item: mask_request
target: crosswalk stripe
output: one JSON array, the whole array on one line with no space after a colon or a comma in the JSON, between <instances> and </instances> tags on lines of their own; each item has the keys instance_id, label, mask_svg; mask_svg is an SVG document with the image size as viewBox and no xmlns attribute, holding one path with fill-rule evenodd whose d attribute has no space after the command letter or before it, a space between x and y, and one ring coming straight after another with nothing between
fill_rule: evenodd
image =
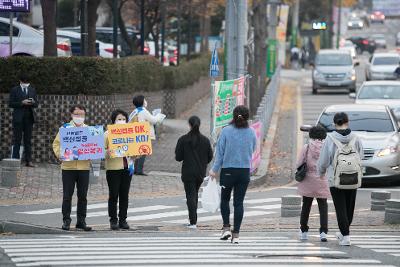
<instances>
[{"instance_id":1,"label":"crosswalk stripe","mask_svg":"<svg viewBox=\"0 0 400 267\"><path fill-rule=\"evenodd\" d=\"M244 203L247 204L258 204L263 203L276 202L280 202L281 200L281 198L266 198L262 199L245 199Z\"/></svg>"},{"instance_id":2,"label":"crosswalk stripe","mask_svg":"<svg viewBox=\"0 0 400 267\"><path fill-rule=\"evenodd\" d=\"M275 205L265 205L261 206L249 207L252 209L262 209L266 210L273 209L279 209L281 206L281 204L277 204Z\"/></svg>"},{"instance_id":3,"label":"crosswalk stripe","mask_svg":"<svg viewBox=\"0 0 400 267\"><path fill-rule=\"evenodd\" d=\"M274 212L254 211L248 211L250 212L245 212L245 215L243 215L247 218L248 217L258 216L272 214L276 213ZM212 216L198 217L198 222L206 222L210 221L221 220L221 215L216 215ZM182 224L188 221L186 220L188 219L181 219L181 220L163 221L166 223L171 223ZM231 214L231 218L233 215L234 214Z\"/></svg>"},{"instance_id":4,"label":"crosswalk stripe","mask_svg":"<svg viewBox=\"0 0 400 267\"><path fill-rule=\"evenodd\" d=\"M178 206L171 206L157 205L153 205L155 206L150 206L133 208L129 208L127 212L129 213L127 214L134 213L144 212L151 211L155 211L169 209L178 208ZM92 217L106 216L108 215L108 211L101 211L97 212L87 213L87 218ZM71 215L71 217L76 217L76 215Z\"/></svg>"},{"instance_id":5,"label":"crosswalk stripe","mask_svg":"<svg viewBox=\"0 0 400 267\"><path fill-rule=\"evenodd\" d=\"M17 212L16 213L26 214L35 215L42 215L56 213L60 213L61 211L61 205L59 208L47 209L33 211ZM107 208L109 203L105 202L104 203L100 203L87 205L87 210L103 208ZM77 209L77 207L75 205L73 208L72 206L72 211L76 211Z\"/></svg>"},{"instance_id":6,"label":"crosswalk stripe","mask_svg":"<svg viewBox=\"0 0 400 267\"><path fill-rule=\"evenodd\" d=\"M181 211L176 211L160 213L151 214L145 215L134 216L130 216L126 219L129 221L140 221L156 219L171 217L175 217L179 216L188 215L188 211L187 210L183 210ZM200 209L196 212L199 214L206 213L206 211L201 209ZM187 222L187 220L184 221Z\"/></svg>"}]
</instances>

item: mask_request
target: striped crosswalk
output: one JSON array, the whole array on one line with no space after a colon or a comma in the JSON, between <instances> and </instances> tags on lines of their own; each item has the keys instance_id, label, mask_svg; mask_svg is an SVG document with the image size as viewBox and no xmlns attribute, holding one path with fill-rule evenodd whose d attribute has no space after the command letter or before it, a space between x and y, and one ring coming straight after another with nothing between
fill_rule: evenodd
<instances>
[{"instance_id":1,"label":"striped crosswalk","mask_svg":"<svg viewBox=\"0 0 400 267\"><path fill-rule=\"evenodd\" d=\"M400 262L400 235L372 235L374 236L368 235L357 236L351 237L351 241L353 245L357 246L357 247L370 249L376 252L381 253L386 253L392 256L399 257Z\"/></svg>"},{"instance_id":2,"label":"striped crosswalk","mask_svg":"<svg viewBox=\"0 0 400 267\"><path fill-rule=\"evenodd\" d=\"M150 222L155 221L170 224L182 224L187 223L188 214L184 199L179 203L175 203L176 205L155 204L153 205L138 207L130 207L128 210L128 216L127 220L132 223ZM275 214L280 214L281 202L281 198L254 198L245 200L246 211L245 218L257 217L261 218ZM87 215L87 219L104 217L105 221L109 215L107 210L108 204L106 202L102 203L89 204L87 208L88 210ZM40 216L59 216L62 208L51 208L49 209L33 210L16 212L19 214L28 214L40 219ZM221 220L221 216L216 213L210 213L200 208L198 210L198 222L208 222ZM76 210L76 207L73 207L73 214ZM312 204L316 205L318 203L315 202ZM76 216L74 213L72 217Z\"/></svg>"},{"instance_id":3,"label":"striped crosswalk","mask_svg":"<svg viewBox=\"0 0 400 267\"><path fill-rule=\"evenodd\" d=\"M268 236L264 234L255 236L242 236L240 245L233 245L228 241L220 241L217 236L206 234L203 236L175 236L129 237L125 236L96 238L86 237L60 237L54 236L42 239L34 238L25 239L9 238L0 240L0 246L17 266L136 266L174 266L178 265L209 266L229 265L242 266L256 265L261 266L308 266L312 267L321 266L383 266L379 260L371 259L365 259L349 258L346 252L332 249L308 242L301 242L285 236Z\"/></svg>"}]
</instances>

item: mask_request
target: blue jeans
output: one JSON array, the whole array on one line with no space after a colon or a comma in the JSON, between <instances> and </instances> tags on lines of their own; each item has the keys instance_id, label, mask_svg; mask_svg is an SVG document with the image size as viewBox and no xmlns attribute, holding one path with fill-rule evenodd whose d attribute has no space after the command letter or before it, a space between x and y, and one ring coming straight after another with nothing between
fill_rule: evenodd
<instances>
[{"instance_id":1,"label":"blue jeans","mask_svg":"<svg viewBox=\"0 0 400 267\"><path fill-rule=\"evenodd\" d=\"M243 203L249 182L250 182L250 168L223 168L220 175L221 195L221 213L223 221L224 226L226 227L230 226L230 200L232 191L233 189L234 222L233 233L239 233L243 217L244 211Z\"/></svg>"},{"instance_id":2,"label":"blue jeans","mask_svg":"<svg viewBox=\"0 0 400 267\"><path fill-rule=\"evenodd\" d=\"M144 164L146 157L147 156L140 156L139 158L135 160L134 166L135 170L134 169L135 174L143 174L144 172Z\"/></svg>"}]
</instances>

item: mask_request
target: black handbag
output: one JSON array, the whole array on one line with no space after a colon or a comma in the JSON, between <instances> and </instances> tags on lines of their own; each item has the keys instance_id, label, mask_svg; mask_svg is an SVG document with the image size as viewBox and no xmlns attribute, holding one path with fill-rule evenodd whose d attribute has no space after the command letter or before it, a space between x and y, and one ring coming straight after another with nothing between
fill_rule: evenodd
<instances>
[{"instance_id":1,"label":"black handbag","mask_svg":"<svg viewBox=\"0 0 400 267\"><path fill-rule=\"evenodd\" d=\"M298 182L302 182L304 179L306 175L307 171L307 163L308 149L309 149L307 145L307 149L304 163L301 164L297 169L295 175L295 180Z\"/></svg>"}]
</instances>

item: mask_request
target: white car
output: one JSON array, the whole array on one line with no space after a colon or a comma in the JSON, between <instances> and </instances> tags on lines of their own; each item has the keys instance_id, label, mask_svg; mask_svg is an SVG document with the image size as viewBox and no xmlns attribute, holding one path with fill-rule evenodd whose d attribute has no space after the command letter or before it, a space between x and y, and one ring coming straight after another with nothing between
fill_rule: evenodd
<instances>
[{"instance_id":1,"label":"white car","mask_svg":"<svg viewBox=\"0 0 400 267\"><path fill-rule=\"evenodd\" d=\"M43 57L44 37L43 33L29 26L19 22L15 21L13 23L13 41L12 56L28 56ZM5 57L9 56L9 30L10 28L9 19L0 17L0 57ZM64 38L57 38L57 52L58 56L63 57L68 57L72 55L71 48L71 44L69 40Z\"/></svg>"},{"instance_id":2,"label":"white car","mask_svg":"<svg viewBox=\"0 0 400 267\"><path fill-rule=\"evenodd\" d=\"M351 93L349 98L354 98L356 104L369 104L378 105L380 104L389 106L392 110L396 118L400 121L400 81L369 81L363 83L361 87L359 88L357 93Z\"/></svg>"},{"instance_id":3,"label":"white car","mask_svg":"<svg viewBox=\"0 0 400 267\"><path fill-rule=\"evenodd\" d=\"M371 58L366 70L366 80L393 80L398 79L394 72L399 65L400 59L400 55L397 53L375 53L372 58Z\"/></svg>"},{"instance_id":4,"label":"white car","mask_svg":"<svg viewBox=\"0 0 400 267\"><path fill-rule=\"evenodd\" d=\"M76 52L79 56L80 52L80 48L81 34L76 32L70 31L61 30L57 30L57 36L62 38L66 38L70 40L73 47L73 52ZM96 43L100 44L99 45L99 56L105 58L113 58L113 44L110 44L106 43L96 40ZM119 44L118 47L118 58L121 51L121 48ZM74 51L75 47L77 47L79 51Z\"/></svg>"},{"instance_id":5,"label":"white car","mask_svg":"<svg viewBox=\"0 0 400 267\"><path fill-rule=\"evenodd\" d=\"M341 45L340 50L345 50L349 51L353 59L357 58L356 57L356 48L354 44L350 41L349 40L345 40Z\"/></svg>"},{"instance_id":6,"label":"white car","mask_svg":"<svg viewBox=\"0 0 400 267\"><path fill-rule=\"evenodd\" d=\"M376 48L381 48L385 49L387 48L387 44L386 39L384 34L374 34L373 36L372 34L372 39L374 39L376 46Z\"/></svg>"},{"instance_id":7,"label":"white car","mask_svg":"<svg viewBox=\"0 0 400 267\"><path fill-rule=\"evenodd\" d=\"M165 42L164 54L163 65L164 66L169 66L169 60L168 44ZM155 42L153 41L147 41L147 42L149 49L149 55L154 56L155 56ZM159 43L159 49L161 50L161 40ZM161 56L161 52L160 50L159 52L160 58Z\"/></svg>"}]
</instances>

